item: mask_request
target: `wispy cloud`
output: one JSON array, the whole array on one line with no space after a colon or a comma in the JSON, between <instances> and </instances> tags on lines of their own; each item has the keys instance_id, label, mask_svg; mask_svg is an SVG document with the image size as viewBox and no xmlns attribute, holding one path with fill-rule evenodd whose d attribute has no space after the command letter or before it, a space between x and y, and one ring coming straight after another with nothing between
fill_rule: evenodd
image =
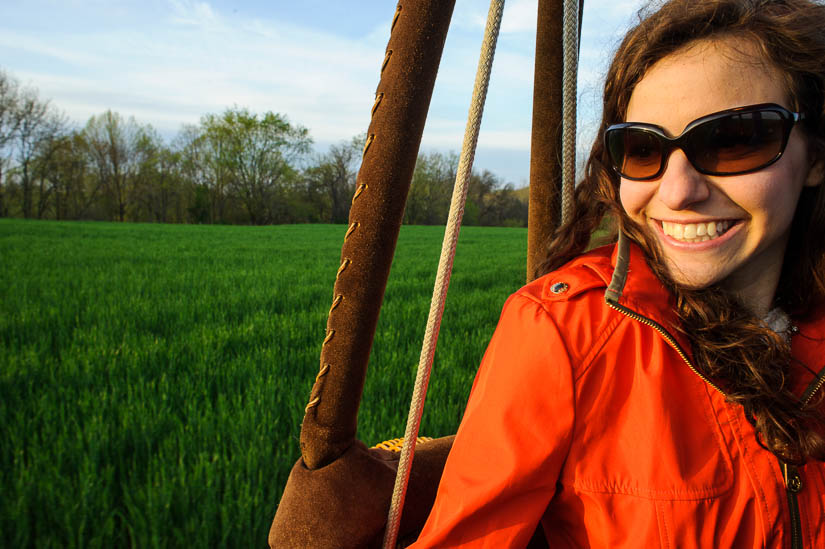
<instances>
[{"instance_id":1,"label":"wispy cloud","mask_svg":"<svg viewBox=\"0 0 825 549\"><path fill-rule=\"evenodd\" d=\"M388 22L347 30L331 21L328 25L299 24L271 6L268 14L239 0L237 13L212 0L133 0L114 2L69 0L59 5L50 0L32 0L26 3L0 5L0 66L37 88L81 126L92 115L111 109L153 125L167 135L175 133L183 123L196 123L202 114L218 112L233 105L245 106L256 112L273 111L286 114L292 122L308 127L317 142L336 142L365 131L389 32ZM512 0L507 2L480 142L482 147L528 151L537 0ZM487 12L487 3L476 0L457 0L452 26L446 44L423 142L425 147L460 149ZM609 53L639 4L637 0L587 0L585 14L580 74L582 126L587 126L600 102L596 100ZM48 20L38 19L38 13L47 10L57 14ZM526 174L526 165L512 170ZM355 3L352 10L366 9Z\"/></svg>"},{"instance_id":2,"label":"wispy cloud","mask_svg":"<svg viewBox=\"0 0 825 549\"><path fill-rule=\"evenodd\" d=\"M199 114L217 111L236 104L260 111L270 110L287 113L306 126L320 139L347 138L330 133L347 129L350 135L364 130L384 48L274 20L234 18L224 15L205 2L171 0L156 26L126 30L84 29L59 35L26 36L4 29L0 34L0 48L26 53L30 69L11 71L32 80L46 97L51 97L75 119L88 115L88 106L94 99L109 100L98 109L115 108L135 115L147 105L153 105L158 115L147 120L167 130L174 130L180 123L196 121ZM339 123L327 130L328 113L334 113ZM177 124L169 113L181 112Z\"/></svg>"},{"instance_id":3,"label":"wispy cloud","mask_svg":"<svg viewBox=\"0 0 825 549\"><path fill-rule=\"evenodd\" d=\"M537 13L538 0L512 0L509 2L505 3L504 12L502 17L501 28L501 33L517 33L522 32L535 33L536 29ZM485 28L488 16L488 12L484 2L480 2L478 7L474 5L472 11L459 12L459 16L463 16L465 23L469 23L476 27Z\"/></svg>"},{"instance_id":4,"label":"wispy cloud","mask_svg":"<svg viewBox=\"0 0 825 549\"><path fill-rule=\"evenodd\" d=\"M171 19L174 23L209 29L214 28L219 24L218 17L211 7L207 2L203 2L188 0L171 0L172 14Z\"/></svg>"},{"instance_id":5,"label":"wispy cloud","mask_svg":"<svg viewBox=\"0 0 825 549\"><path fill-rule=\"evenodd\" d=\"M103 61L103 56L93 51L86 51L61 47L53 43L44 42L42 38L22 33L11 28L3 28L0 34L0 50L13 51L34 55L61 63L76 65L90 65L97 64Z\"/></svg>"}]
</instances>

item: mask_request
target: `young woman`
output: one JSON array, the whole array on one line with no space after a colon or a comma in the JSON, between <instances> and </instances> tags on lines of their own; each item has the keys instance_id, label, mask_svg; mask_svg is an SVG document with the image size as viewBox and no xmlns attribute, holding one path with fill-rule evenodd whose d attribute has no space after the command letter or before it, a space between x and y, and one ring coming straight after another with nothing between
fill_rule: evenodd
<instances>
[{"instance_id":1,"label":"young woman","mask_svg":"<svg viewBox=\"0 0 825 549\"><path fill-rule=\"evenodd\" d=\"M415 547L525 547L538 527L551 547L825 547L825 388L825 106L825 5L814 0L671 0L644 18L623 40L606 77L602 126L576 194L577 212L550 244L544 275L509 298L480 369L430 516ZM586 252L590 236L607 214L617 221L617 243Z\"/></svg>"}]
</instances>

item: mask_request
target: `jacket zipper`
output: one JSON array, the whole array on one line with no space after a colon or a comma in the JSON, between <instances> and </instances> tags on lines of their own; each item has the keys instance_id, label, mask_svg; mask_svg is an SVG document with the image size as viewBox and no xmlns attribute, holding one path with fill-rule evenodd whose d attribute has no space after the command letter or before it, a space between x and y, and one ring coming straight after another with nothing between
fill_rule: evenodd
<instances>
[{"instance_id":1,"label":"jacket zipper","mask_svg":"<svg viewBox=\"0 0 825 549\"><path fill-rule=\"evenodd\" d=\"M791 523L791 549L802 549L801 519L797 494L802 490L802 482L798 470L795 466L781 462L788 500ZM697 376L723 396L728 397L720 388L700 373L692 363L683 349L671 334L661 325L612 300L606 300L609 307L643 324L651 327L658 332L679 355L687 365ZM812 387L805 391L807 397L803 399L802 406L806 405L816 393L825 383L825 375L817 379Z\"/></svg>"},{"instance_id":2,"label":"jacket zipper","mask_svg":"<svg viewBox=\"0 0 825 549\"><path fill-rule=\"evenodd\" d=\"M785 482L791 520L791 545L792 549L802 549L802 543L801 520L797 495L802 489L802 485L801 478L796 467L792 465L782 462L783 475Z\"/></svg>"},{"instance_id":3,"label":"jacket zipper","mask_svg":"<svg viewBox=\"0 0 825 549\"><path fill-rule=\"evenodd\" d=\"M697 369L691 362L686 353L672 335L662 326L656 322L643 316L628 308L608 299L607 303L609 307L641 323L651 327L658 332L679 355L691 370L702 380L725 397L728 397L721 389L702 374Z\"/></svg>"},{"instance_id":4,"label":"jacket zipper","mask_svg":"<svg viewBox=\"0 0 825 549\"><path fill-rule=\"evenodd\" d=\"M803 398L802 403L803 406L807 405L813 397L818 391L825 383L825 375L817 375L818 379L815 380L803 394L808 395Z\"/></svg>"},{"instance_id":5,"label":"jacket zipper","mask_svg":"<svg viewBox=\"0 0 825 549\"><path fill-rule=\"evenodd\" d=\"M786 489L791 519L791 545L792 549L802 549L801 515L799 509L798 495L801 491L803 487L802 480L797 467L784 462L780 462L782 468ZM807 395L802 400L802 406L807 405L810 400L825 383L825 377L818 376L816 380L807 388L803 395Z\"/></svg>"}]
</instances>

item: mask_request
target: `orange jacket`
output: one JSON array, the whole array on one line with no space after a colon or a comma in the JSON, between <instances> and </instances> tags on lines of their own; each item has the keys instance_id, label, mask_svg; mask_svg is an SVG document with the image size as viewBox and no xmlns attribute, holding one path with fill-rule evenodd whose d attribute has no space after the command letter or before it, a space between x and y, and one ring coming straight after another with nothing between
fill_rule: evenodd
<instances>
[{"instance_id":1,"label":"orange jacket","mask_svg":"<svg viewBox=\"0 0 825 549\"><path fill-rule=\"evenodd\" d=\"M639 249L622 241L620 254L611 246L585 254L559 270L534 281L509 298L475 380L467 408L445 468L432 513L414 547L524 547L541 522L550 547L648 548L807 547L825 548L825 466L817 461L787 472L789 488L780 461L757 444L755 432L739 405L727 403L724 396L690 368L689 345L673 327L672 299L648 267ZM813 371L825 376L825 314L819 310L813 318L793 321L800 331L791 339L794 357ZM823 379L801 366L792 373L800 395L818 391Z\"/></svg>"}]
</instances>

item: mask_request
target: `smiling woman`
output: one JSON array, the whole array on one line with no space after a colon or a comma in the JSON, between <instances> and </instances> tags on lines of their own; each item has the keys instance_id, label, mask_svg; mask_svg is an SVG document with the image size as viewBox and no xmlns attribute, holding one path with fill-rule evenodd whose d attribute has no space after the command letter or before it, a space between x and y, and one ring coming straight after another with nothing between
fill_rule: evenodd
<instances>
[{"instance_id":1,"label":"smiling woman","mask_svg":"<svg viewBox=\"0 0 825 549\"><path fill-rule=\"evenodd\" d=\"M444 470L434 508L415 547L524 547L539 523L550 547L825 547L825 422L822 387L825 381L825 269L825 178L825 4L817 0L673 0L652 3L621 43L607 75L600 133L575 192L576 214L554 234L538 279L509 298L478 373L468 405ZM586 252L592 233L608 214L617 221L616 243Z\"/></svg>"}]
</instances>

